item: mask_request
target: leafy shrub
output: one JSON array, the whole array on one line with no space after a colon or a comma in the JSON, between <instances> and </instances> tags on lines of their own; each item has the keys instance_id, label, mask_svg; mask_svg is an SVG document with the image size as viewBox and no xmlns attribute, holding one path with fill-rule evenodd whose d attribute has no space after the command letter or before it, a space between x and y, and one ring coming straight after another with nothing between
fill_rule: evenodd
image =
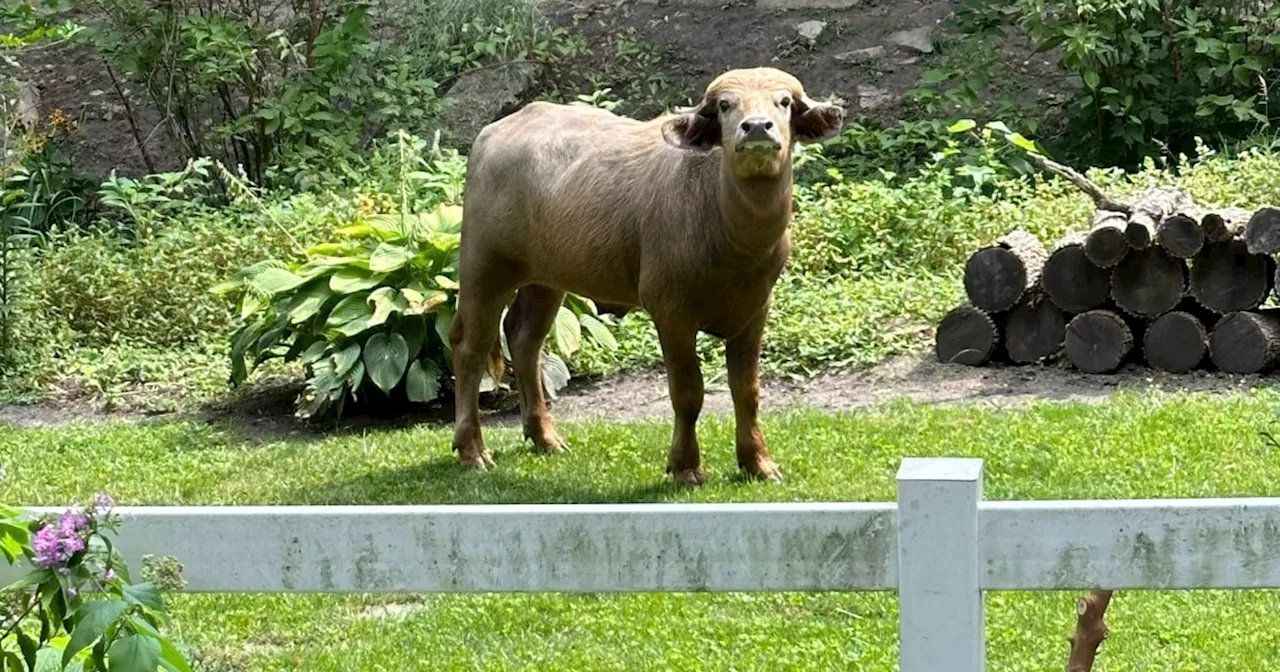
<instances>
[{"instance_id":1,"label":"leafy shrub","mask_svg":"<svg viewBox=\"0 0 1280 672\"><path fill-rule=\"evenodd\" d=\"M20 560L34 567L23 577L0 592L0 661L7 670L34 672L41 670L100 670L104 672L135 670L189 672L192 668L186 654L162 631L168 620L160 587L150 582L133 582L127 564L107 534L117 532L121 518L112 511L114 501L100 494L88 507L74 507L59 516L29 519L16 509L0 506L0 553L12 567Z\"/></svg>"},{"instance_id":2,"label":"leafy shrub","mask_svg":"<svg viewBox=\"0 0 1280 672\"><path fill-rule=\"evenodd\" d=\"M1270 85L1280 68L1280 38L1273 29L1280 18L1280 7L1269 3L1241 3L1234 0L1114 0L1100 3L1087 0L970 0L970 15L1002 16L1006 10L1043 50L1061 47L1065 54L1063 64L1082 86L1070 109L1071 125L1066 134L1076 155L1114 165L1136 167L1144 156L1155 154L1171 156L1190 151L1197 137L1241 138L1276 119Z\"/></svg>"},{"instance_id":3,"label":"leafy shrub","mask_svg":"<svg viewBox=\"0 0 1280 672\"><path fill-rule=\"evenodd\" d=\"M458 249L460 244L461 206L444 204L424 214L372 214L336 231L339 240L310 247L305 260L287 264L272 260L256 263L215 289L215 293L239 295L242 316L250 320L233 335L231 349L232 382L245 381L250 367L271 359L300 360L311 372L297 412L300 417L317 417L333 407L340 411L347 397L366 393L371 384L384 394L403 393L411 403L430 402L439 395L451 348L448 334L456 307ZM551 342L567 358L579 348L584 336L608 344L614 339L590 303L576 298L560 309ZM544 354L543 370L548 392L553 394L569 380L568 366L555 353Z\"/></svg>"}]
</instances>

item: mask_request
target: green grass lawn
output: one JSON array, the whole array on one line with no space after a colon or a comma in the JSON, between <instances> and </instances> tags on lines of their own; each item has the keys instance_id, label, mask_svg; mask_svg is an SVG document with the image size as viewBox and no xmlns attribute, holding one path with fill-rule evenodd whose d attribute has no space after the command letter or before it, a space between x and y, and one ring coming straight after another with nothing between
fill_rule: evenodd
<instances>
[{"instance_id":1,"label":"green grass lawn","mask_svg":"<svg viewBox=\"0 0 1280 672\"><path fill-rule=\"evenodd\" d=\"M815 500L892 501L895 471L902 456L979 456L985 458L988 499L1263 496L1280 493L1280 455L1257 435L1275 416L1280 393L1226 396L1123 395L1103 405L1040 404L1016 410L933 408L900 403L853 414L784 413L766 417L765 433L788 478L780 485L742 481L736 475L730 420L708 418L701 426L710 484L695 492L676 491L662 476L669 424L567 424L562 428L576 451L550 459L532 455L513 428L487 430L499 467L489 474L463 473L455 463L447 427L251 442L232 429L181 423L0 430L0 464L8 470L2 501L21 505L60 505L105 489L127 504L332 504ZM175 600L182 633L216 670L897 670L896 601L891 594L608 595L604 596L256 596L184 595ZM1268 670L1280 668L1280 592L1118 593L1109 618L1114 633L1096 670ZM987 597L990 670L1062 670L1077 593L1001 593Z\"/></svg>"}]
</instances>

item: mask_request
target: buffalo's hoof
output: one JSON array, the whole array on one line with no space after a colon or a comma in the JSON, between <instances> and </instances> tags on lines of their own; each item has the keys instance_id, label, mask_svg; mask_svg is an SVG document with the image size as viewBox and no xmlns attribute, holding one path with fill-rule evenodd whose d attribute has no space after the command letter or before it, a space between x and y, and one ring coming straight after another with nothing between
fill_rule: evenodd
<instances>
[{"instance_id":1,"label":"buffalo's hoof","mask_svg":"<svg viewBox=\"0 0 1280 672\"><path fill-rule=\"evenodd\" d=\"M460 451L460 463L463 468L468 470L485 471L489 468L497 466L491 454L485 449L482 448L478 450Z\"/></svg>"},{"instance_id":2,"label":"buffalo's hoof","mask_svg":"<svg viewBox=\"0 0 1280 672\"><path fill-rule=\"evenodd\" d=\"M533 443L535 452L542 454L556 454L569 452L569 446L566 440L558 434L556 430L552 428L547 428L537 432L530 433L526 432L525 438Z\"/></svg>"},{"instance_id":3,"label":"buffalo's hoof","mask_svg":"<svg viewBox=\"0 0 1280 672\"><path fill-rule=\"evenodd\" d=\"M740 464L740 469L749 476L755 478L775 482L781 482L783 479L783 475L777 463L770 459L766 458L753 461L754 462Z\"/></svg>"},{"instance_id":4,"label":"buffalo's hoof","mask_svg":"<svg viewBox=\"0 0 1280 672\"><path fill-rule=\"evenodd\" d=\"M673 480L676 485L683 487L695 487L703 485L706 481L706 475L699 466L698 468L678 470L671 470Z\"/></svg>"}]
</instances>

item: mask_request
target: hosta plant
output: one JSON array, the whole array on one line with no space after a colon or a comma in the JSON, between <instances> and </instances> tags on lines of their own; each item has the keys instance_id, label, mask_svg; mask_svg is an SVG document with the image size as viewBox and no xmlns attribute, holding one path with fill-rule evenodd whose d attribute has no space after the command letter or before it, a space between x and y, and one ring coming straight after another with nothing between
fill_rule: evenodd
<instances>
[{"instance_id":1,"label":"hosta plant","mask_svg":"<svg viewBox=\"0 0 1280 672\"><path fill-rule=\"evenodd\" d=\"M448 335L456 304L458 255L462 207L448 203L422 214L378 214L362 217L335 232L338 239L308 248L304 258L289 262L266 260L245 268L213 291L238 299L244 325L233 334L230 351L233 385L245 381L253 367L274 358L301 362L307 370L307 384L296 405L299 418L317 417L331 410L340 412L347 400L376 389L385 395L402 395L415 404L429 402L439 397L449 369L451 348ZM561 309L548 342L554 350L545 353L542 366L547 393L553 395L569 381L568 359L588 339L607 348L617 347L609 326L590 301L572 295ZM486 375L484 389L492 390L503 383ZM503 340L504 357L510 354Z\"/></svg>"}]
</instances>

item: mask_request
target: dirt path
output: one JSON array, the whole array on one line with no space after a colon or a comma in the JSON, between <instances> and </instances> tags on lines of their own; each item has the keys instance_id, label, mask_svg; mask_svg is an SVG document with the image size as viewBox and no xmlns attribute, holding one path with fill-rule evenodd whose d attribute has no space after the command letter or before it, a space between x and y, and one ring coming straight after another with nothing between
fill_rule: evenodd
<instances>
[{"instance_id":1,"label":"dirt path","mask_svg":"<svg viewBox=\"0 0 1280 672\"><path fill-rule=\"evenodd\" d=\"M853 410L900 398L928 404L981 404L1004 408L1041 400L1055 400L1088 403L1106 400L1119 390L1152 390L1225 393L1275 385L1277 378L1202 372L1185 375L1166 374L1135 366L1113 375L1090 375L1058 366L977 368L937 364L929 356L919 355L891 359L868 370L827 375L803 383L767 382L762 388L762 406L767 412L796 407L835 412ZM293 401L299 390L297 381L268 381L243 398L222 402L194 412L149 415L133 411L107 411L89 400L57 400L22 406L0 406L0 423L20 427L59 426L117 420L191 420L215 423L261 439L317 433L356 432L368 429L403 427L424 423L447 426L452 420L452 405L445 404L426 409L404 408L370 408L344 417L340 422L328 421L304 425L292 419ZM671 413L664 375L660 370L574 383L551 406L557 420L602 420L621 422L668 419ZM487 423L508 424L518 422L518 410L513 393L487 398ZM731 415L732 399L725 383L708 383L704 414Z\"/></svg>"}]
</instances>

